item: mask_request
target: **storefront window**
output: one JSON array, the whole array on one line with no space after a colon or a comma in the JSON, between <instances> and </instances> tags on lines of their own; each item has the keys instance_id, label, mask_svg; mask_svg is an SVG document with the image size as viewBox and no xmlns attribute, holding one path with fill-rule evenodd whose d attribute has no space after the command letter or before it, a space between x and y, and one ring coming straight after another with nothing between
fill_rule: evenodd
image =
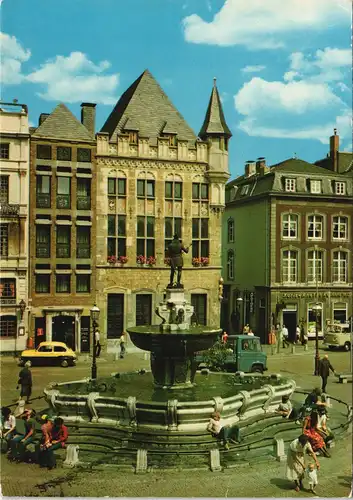
<instances>
[{"instance_id":1,"label":"storefront window","mask_svg":"<svg viewBox=\"0 0 353 500\"><path fill-rule=\"evenodd\" d=\"M334 303L333 308L333 318L334 322L346 323L347 321L347 304L345 303Z\"/></svg>"}]
</instances>

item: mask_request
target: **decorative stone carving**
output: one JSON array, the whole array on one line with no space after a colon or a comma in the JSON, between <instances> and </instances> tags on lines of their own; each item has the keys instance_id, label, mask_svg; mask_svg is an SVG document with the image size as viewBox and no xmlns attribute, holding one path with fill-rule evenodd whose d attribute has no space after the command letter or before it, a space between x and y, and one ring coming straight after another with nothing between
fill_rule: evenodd
<instances>
[{"instance_id":1,"label":"decorative stone carving","mask_svg":"<svg viewBox=\"0 0 353 500\"><path fill-rule=\"evenodd\" d=\"M137 452L136 464L136 468L135 472L138 473L143 473L147 472L147 450L145 449L138 449Z\"/></svg>"},{"instance_id":2,"label":"decorative stone carving","mask_svg":"<svg viewBox=\"0 0 353 500\"><path fill-rule=\"evenodd\" d=\"M91 392L88 394L87 401L87 405L91 415L91 422L98 422L99 417L95 406L95 400L100 396L99 392Z\"/></svg>"},{"instance_id":3,"label":"decorative stone carving","mask_svg":"<svg viewBox=\"0 0 353 500\"><path fill-rule=\"evenodd\" d=\"M214 397L212 398L215 404L214 405L214 410L215 412L219 412L221 413L223 409L224 403L223 398L219 397Z\"/></svg>"},{"instance_id":4,"label":"decorative stone carving","mask_svg":"<svg viewBox=\"0 0 353 500\"><path fill-rule=\"evenodd\" d=\"M178 171L183 171L191 173L200 172L200 174L204 174L206 170L206 166L204 164L194 163L182 163L168 162L160 161L162 162L155 162L148 160L148 168L154 171L163 170L163 171L170 170L174 172L177 168ZM125 168L134 170L137 169L146 169L146 162L142 160L134 159L136 158L126 159L107 157L98 157L97 162L98 166L105 167L103 166ZM199 175L200 179L204 179L203 175ZM150 149L150 156L151 154L151 147Z\"/></svg>"},{"instance_id":5,"label":"decorative stone carving","mask_svg":"<svg viewBox=\"0 0 353 500\"><path fill-rule=\"evenodd\" d=\"M78 456L79 452L79 446L77 445L72 445L72 444L67 446L66 453L66 458L63 464L64 467L68 467L72 468L79 464L79 460Z\"/></svg>"},{"instance_id":6,"label":"decorative stone carving","mask_svg":"<svg viewBox=\"0 0 353 500\"><path fill-rule=\"evenodd\" d=\"M220 458L220 454L219 449L214 449L210 450L210 468L212 472L221 471Z\"/></svg>"},{"instance_id":7,"label":"decorative stone carving","mask_svg":"<svg viewBox=\"0 0 353 500\"><path fill-rule=\"evenodd\" d=\"M167 416L168 430L177 430L178 421L177 410L177 406L178 402L175 398L174 400L168 400L167 409Z\"/></svg>"},{"instance_id":8,"label":"decorative stone carving","mask_svg":"<svg viewBox=\"0 0 353 500\"><path fill-rule=\"evenodd\" d=\"M269 410L271 403L274 399L276 395L276 393L274 387L270 385L266 385L262 387L264 388L262 389L266 389L268 392L269 397L268 398L263 405L262 409L266 412Z\"/></svg>"},{"instance_id":9,"label":"decorative stone carving","mask_svg":"<svg viewBox=\"0 0 353 500\"><path fill-rule=\"evenodd\" d=\"M127 403L126 407L128 412L128 415L130 420L130 424L136 423L136 397L133 397L131 396L127 398Z\"/></svg>"},{"instance_id":10,"label":"decorative stone carving","mask_svg":"<svg viewBox=\"0 0 353 500\"><path fill-rule=\"evenodd\" d=\"M247 391L240 391L239 394L241 394L243 396L243 400L242 405L239 410L239 416L240 420L244 418L246 410L247 410L251 401L251 394Z\"/></svg>"}]
</instances>

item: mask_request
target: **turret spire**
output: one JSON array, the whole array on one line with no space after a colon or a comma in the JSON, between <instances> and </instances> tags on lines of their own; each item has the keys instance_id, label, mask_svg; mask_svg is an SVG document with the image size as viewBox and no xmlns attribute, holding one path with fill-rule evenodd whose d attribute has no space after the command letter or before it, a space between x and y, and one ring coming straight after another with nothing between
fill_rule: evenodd
<instances>
[{"instance_id":1,"label":"turret spire","mask_svg":"<svg viewBox=\"0 0 353 500\"><path fill-rule=\"evenodd\" d=\"M231 138L232 134L226 123L216 83L216 79L214 76L213 82L213 86L205 119L199 134L199 137L204 140L210 135L217 136L223 136L227 138Z\"/></svg>"}]
</instances>

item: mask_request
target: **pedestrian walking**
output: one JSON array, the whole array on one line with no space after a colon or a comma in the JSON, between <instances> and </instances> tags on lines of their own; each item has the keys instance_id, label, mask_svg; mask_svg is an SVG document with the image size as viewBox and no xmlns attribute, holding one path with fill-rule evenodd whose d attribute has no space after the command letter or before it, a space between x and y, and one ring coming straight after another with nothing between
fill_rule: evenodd
<instances>
[{"instance_id":1,"label":"pedestrian walking","mask_svg":"<svg viewBox=\"0 0 353 500\"><path fill-rule=\"evenodd\" d=\"M120 346L120 358L123 359L125 355L126 351L125 342L125 336L123 332L119 340Z\"/></svg>"},{"instance_id":2,"label":"pedestrian walking","mask_svg":"<svg viewBox=\"0 0 353 500\"><path fill-rule=\"evenodd\" d=\"M32 376L31 372L29 368L31 365L31 363L27 361L24 366L19 373L19 377L17 385L17 389L21 386L20 398L21 400L24 396L26 398L25 402L29 404L29 399L31 395L32 391Z\"/></svg>"},{"instance_id":3,"label":"pedestrian walking","mask_svg":"<svg viewBox=\"0 0 353 500\"><path fill-rule=\"evenodd\" d=\"M296 327L296 343L299 343L300 340L301 330L298 324Z\"/></svg>"},{"instance_id":4,"label":"pedestrian walking","mask_svg":"<svg viewBox=\"0 0 353 500\"><path fill-rule=\"evenodd\" d=\"M284 348L289 346L288 338L289 334L287 327L284 325L283 324L281 332L282 338L282 347Z\"/></svg>"},{"instance_id":5,"label":"pedestrian walking","mask_svg":"<svg viewBox=\"0 0 353 500\"><path fill-rule=\"evenodd\" d=\"M246 324L243 329L243 334L248 334L250 329L249 324Z\"/></svg>"},{"instance_id":6,"label":"pedestrian walking","mask_svg":"<svg viewBox=\"0 0 353 500\"><path fill-rule=\"evenodd\" d=\"M316 495L315 488L318 485L317 470L315 467L315 464L311 463L309 463L307 470L307 475L309 486L310 492L315 495Z\"/></svg>"},{"instance_id":7,"label":"pedestrian walking","mask_svg":"<svg viewBox=\"0 0 353 500\"><path fill-rule=\"evenodd\" d=\"M97 359L100 355L101 351L100 337L100 333L98 329L95 332L95 341L96 357Z\"/></svg>"},{"instance_id":8,"label":"pedestrian walking","mask_svg":"<svg viewBox=\"0 0 353 500\"><path fill-rule=\"evenodd\" d=\"M328 354L325 354L323 358L319 362L319 374L322 380L322 392L325 392L330 370L335 374L335 371L328 358Z\"/></svg>"},{"instance_id":9,"label":"pedestrian walking","mask_svg":"<svg viewBox=\"0 0 353 500\"><path fill-rule=\"evenodd\" d=\"M290 443L287 455L286 472L287 479L295 482L295 491L300 491L303 487L302 482L306 468L305 463L305 455L308 454L312 457L316 465L317 469L319 469L320 465L312 448L310 444L309 439L306 435L302 435Z\"/></svg>"}]
</instances>

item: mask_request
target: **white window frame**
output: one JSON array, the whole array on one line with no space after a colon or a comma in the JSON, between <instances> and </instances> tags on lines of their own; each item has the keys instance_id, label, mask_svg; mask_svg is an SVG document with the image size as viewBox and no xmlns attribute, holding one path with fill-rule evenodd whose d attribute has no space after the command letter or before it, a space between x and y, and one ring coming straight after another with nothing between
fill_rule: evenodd
<instances>
[{"instance_id":1,"label":"white window frame","mask_svg":"<svg viewBox=\"0 0 353 500\"><path fill-rule=\"evenodd\" d=\"M227 237L228 243L234 243L234 219L230 218L227 222Z\"/></svg>"},{"instance_id":2,"label":"white window frame","mask_svg":"<svg viewBox=\"0 0 353 500\"><path fill-rule=\"evenodd\" d=\"M313 194L321 194L322 184L321 180L317 180L318 179L314 180L310 180L310 192Z\"/></svg>"},{"instance_id":3,"label":"white window frame","mask_svg":"<svg viewBox=\"0 0 353 500\"><path fill-rule=\"evenodd\" d=\"M288 192L296 192L296 179L294 178L286 178L285 181L285 191Z\"/></svg>"},{"instance_id":4,"label":"white window frame","mask_svg":"<svg viewBox=\"0 0 353 500\"><path fill-rule=\"evenodd\" d=\"M297 214L286 213L282 215L282 238L287 240L289 239L293 240L298 238L298 221L299 219ZM292 228L294 228L295 235L293 237L290 233ZM287 234L284 233L286 232Z\"/></svg>"},{"instance_id":5,"label":"white window frame","mask_svg":"<svg viewBox=\"0 0 353 500\"><path fill-rule=\"evenodd\" d=\"M311 283L316 283L314 282L323 283L323 274L324 254L322 250L309 250L307 254L307 281ZM317 275L317 280L316 278Z\"/></svg>"},{"instance_id":6,"label":"white window frame","mask_svg":"<svg viewBox=\"0 0 353 500\"><path fill-rule=\"evenodd\" d=\"M348 217L344 216L333 216L332 219L332 238L333 240L337 240L346 241L348 238ZM337 230L337 232L338 236L335 236L335 230ZM342 237L341 234L345 234ZM343 227L343 232L342 230Z\"/></svg>"},{"instance_id":7,"label":"white window frame","mask_svg":"<svg viewBox=\"0 0 353 500\"><path fill-rule=\"evenodd\" d=\"M296 283L298 280L298 250L286 250L282 250L282 275L284 283Z\"/></svg>"},{"instance_id":8,"label":"white window frame","mask_svg":"<svg viewBox=\"0 0 353 500\"><path fill-rule=\"evenodd\" d=\"M346 183L341 181L335 181L335 194L338 195L345 195L346 193Z\"/></svg>"},{"instance_id":9,"label":"white window frame","mask_svg":"<svg viewBox=\"0 0 353 500\"><path fill-rule=\"evenodd\" d=\"M316 214L312 214L308 216L307 221L307 239L310 240L322 240L323 238L324 226L324 218L322 215ZM313 236L309 236L310 226L312 225ZM316 232L320 232L320 236L316 236L315 234ZM320 231L317 230L320 229Z\"/></svg>"},{"instance_id":10,"label":"white window frame","mask_svg":"<svg viewBox=\"0 0 353 500\"><path fill-rule=\"evenodd\" d=\"M338 250L333 251L332 262L332 281L335 283L347 283L348 273L348 252Z\"/></svg>"}]
</instances>

